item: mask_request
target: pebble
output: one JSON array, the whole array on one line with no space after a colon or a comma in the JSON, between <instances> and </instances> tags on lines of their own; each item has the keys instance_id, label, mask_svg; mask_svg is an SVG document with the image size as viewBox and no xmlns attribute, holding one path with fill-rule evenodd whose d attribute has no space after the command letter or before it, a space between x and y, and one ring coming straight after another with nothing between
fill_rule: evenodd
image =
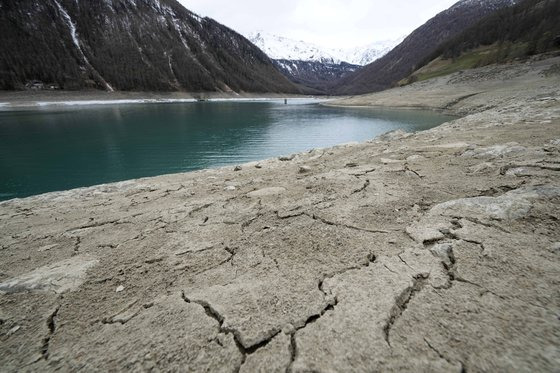
<instances>
[{"instance_id":1,"label":"pebble","mask_svg":"<svg viewBox=\"0 0 560 373\"><path fill-rule=\"evenodd\" d=\"M116 288L116 292L118 293L124 291L124 286L120 285Z\"/></svg>"},{"instance_id":2,"label":"pebble","mask_svg":"<svg viewBox=\"0 0 560 373\"><path fill-rule=\"evenodd\" d=\"M22 326L16 326L12 328L8 331L7 335L9 336L12 335L18 331L21 327Z\"/></svg>"},{"instance_id":3,"label":"pebble","mask_svg":"<svg viewBox=\"0 0 560 373\"><path fill-rule=\"evenodd\" d=\"M239 166L235 166L234 170L235 172L243 170L242 169L242 167L238 165Z\"/></svg>"},{"instance_id":4,"label":"pebble","mask_svg":"<svg viewBox=\"0 0 560 373\"><path fill-rule=\"evenodd\" d=\"M291 161L295 158L295 154L291 154L293 155L286 156L282 156L278 158L281 161Z\"/></svg>"}]
</instances>

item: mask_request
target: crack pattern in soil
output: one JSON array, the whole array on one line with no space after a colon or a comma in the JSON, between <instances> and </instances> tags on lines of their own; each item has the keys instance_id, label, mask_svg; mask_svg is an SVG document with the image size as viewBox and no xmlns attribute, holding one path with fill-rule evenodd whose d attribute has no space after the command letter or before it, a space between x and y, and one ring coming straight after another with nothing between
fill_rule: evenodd
<instances>
[{"instance_id":1,"label":"crack pattern in soil","mask_svg":"<svg viewBox=\"0 0 560 373\"><path fill-rule=\"evenodd\" d=\"M46 323L48 330L47 336L43 339L43 343L41 349L41 354L44 360L48 360L49 356L50 341L56 330L56 318L58 314L60 307L59 305L48 317Z\"/></svg>"},{"instance_id":2,"label":"crack pattern in soil","mask_svg":"<svg viewBox=\"0 0 560 373\"><path fill-rule=\"evenodd\" d=\"M395 299L395 303L390 312L390 316L383 328L385 340L388 346L391 347L390 338L390 333L393 326L407 308L410 302L423 288L427 281L428 276L420 275L416 275L413 279L413 283L402 291Z\"/></svg>"}]
</instances>

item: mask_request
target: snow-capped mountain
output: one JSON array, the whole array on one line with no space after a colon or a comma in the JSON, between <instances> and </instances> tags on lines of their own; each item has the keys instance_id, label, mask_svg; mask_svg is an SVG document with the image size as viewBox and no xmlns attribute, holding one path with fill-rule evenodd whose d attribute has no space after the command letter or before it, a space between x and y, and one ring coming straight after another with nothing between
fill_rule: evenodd
<instances>
[{"instance_id":1,"label":"snow-capped mountain","mask_svg":"<svg viewBox=\"0 0 560 373\"><path fill-rule=\"evenodd\" d=\"M248 39L261 49L271 58L277 60L290 60L318 62L330 64L337 64L344 62L354 65L366 65L385 55L395 46L401 42L403 38L392 40L376 42L366 46L347 49L340 48L338 49L321 47L315 44L271 34L261 31L257 31L247 35Z\"/></svg>"},{"instance_id":2,"label":"snow-capped mountain","mask_svg":"<svg viewBox=\"0 0 560 373\"><path fill-rule=\"evenodd\" d=\"M325 49L311 43L291 39L259 31L247 35L248 39L272 59L277 60L281 59L288 60L309 61L327 63L333 64L342 62L338 58Z\"/></svg>"},{"instance_id":3,"label":"snow-capped mountain","mask_svg":"<svg viewBox=\"0 0 560 373\"><path fill-rule=\"evenodd\" d=\"M375 42L362 47L357 47L350 49L336 49L332 52L340 59L351 64L363 66L369 64L382 57L392 50L397 45L401 43L404 37L398 38L398 39Z\"/></svg>"}]
</instances>

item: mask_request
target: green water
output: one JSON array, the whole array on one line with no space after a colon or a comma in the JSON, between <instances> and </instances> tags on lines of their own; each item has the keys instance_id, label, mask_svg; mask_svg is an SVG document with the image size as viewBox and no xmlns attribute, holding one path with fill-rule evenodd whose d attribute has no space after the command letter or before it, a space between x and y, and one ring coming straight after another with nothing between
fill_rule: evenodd
<instances>
[{"instance_id":1,"label":"green water","mask_svg":"<svg viewBox=\"0 0 560 373\"><path fill-rule=\"evenodd\" d=\"M309 101L291 101L288 106L278 102L219 102L88 106L17 111L0 111L0 200L142 177L182 172L259 160L352 141L364 141L386 132L399 128L408 131L425 130L447 121L450 117L431 112L333 108L324 107Z\"/></svg>"}]
</instances>

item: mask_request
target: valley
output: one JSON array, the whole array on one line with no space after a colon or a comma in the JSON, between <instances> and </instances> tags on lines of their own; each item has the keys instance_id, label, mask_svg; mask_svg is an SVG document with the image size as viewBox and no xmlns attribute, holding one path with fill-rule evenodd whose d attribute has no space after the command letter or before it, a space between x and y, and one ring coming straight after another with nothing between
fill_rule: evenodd
<instances>
[{"instance_id":1,"label":"valley","mask_svg":"<svg viewBox=\"0 0 560 373\"><path fill-rule=\"evenodd\" d=\"M6 371L28 369L46 371L81 369L176 369L180 366L195 371L342 371L352 367L352 371L446 371L519 370L554 371L558 357L557 320L560 181L558 175L560 156L559 57L551 57L518 64L480 68L371 95L328 103L332 105L424 107L456 113L464 116L422 133L392 132L364 143L343 145L212 170L141 179L0 202L1 247L4 259L0 265L0 298L3 340L0 361Z\"/></svg>"},{"instance_id":2,"label":"valley","mask_svg":"<svg viewBox=\"0 0 560 373\"><path fill-rule=\"evenodd\" d=\"M560 0L461 0L446 8L433 2L408 2L406 9L388 2L304 2L261 3L158 0L105 0L93 6L84 0L0 1L0 187L0 256L0 370L7 372L114 371L265 372L292 373L317 372L558 372L560 351ZM335 37L358 25L353 37L362 37L372 23L380 28L370 34L372 43L386 23L412 26L427 4L435 7L429 19L404 38L360 48L327 48L263 31L249 34L255 23L313 36L312 28ZM242 33L182 6L206 7L246 28Z\"/></svg>"}]
</instances>

